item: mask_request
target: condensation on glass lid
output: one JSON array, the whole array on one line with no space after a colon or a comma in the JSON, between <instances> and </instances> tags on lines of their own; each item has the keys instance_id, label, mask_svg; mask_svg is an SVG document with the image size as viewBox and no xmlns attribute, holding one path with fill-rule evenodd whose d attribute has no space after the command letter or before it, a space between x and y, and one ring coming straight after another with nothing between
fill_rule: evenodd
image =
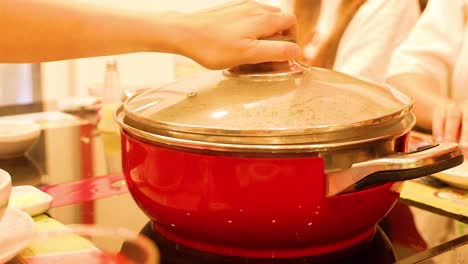
<instances>
[{"instance_id":1,"label":"condensation on glass lid","mask_svg":"<svg viewBox=\"0 0 468 264\"><path fill-rule=\"evenodd\" d=\"M373 85L362 87L367 82L345 82L317 80L313 78L296 78L262 81L256 81L240 78L227 78L213 84L205 86L198 81L196 88L186 86L191 83L186 81L185 85L169 85L146 95L146 103L137 108L132 109L135 114L160 123L168 123L186 126L236 130L302 129L316 127L349 124L370 120L391 114L405 107L405 103L396 99L390 92L386 92L382 87Z\"/></svg>"}]
</instances>

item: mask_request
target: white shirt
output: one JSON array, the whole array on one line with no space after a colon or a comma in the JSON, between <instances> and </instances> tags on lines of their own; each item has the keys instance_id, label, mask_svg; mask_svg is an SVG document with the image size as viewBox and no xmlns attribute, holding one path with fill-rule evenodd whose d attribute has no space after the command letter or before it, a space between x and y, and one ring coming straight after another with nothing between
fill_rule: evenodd
<instances>
[{"instance_id":1,"label":"white shirt","mask_svg":"<svg viewBox=\"0 0 468 264\"><path fill-rule=\"evenodd\" d=\"M468 32L465 23L465 14L466 0L430 0L424 12L407 39L394 52L387 74L389 78L398 74L405 73L420 73L429 75L437 80L441 94L452 98L457 101L461 101L468 98L468 66Z\"/></svg>"},{"instance_id":2,"label":"white shirt","mask_svg":"<svg viewBox=\"0 0 468 264\"><path fill-rule=\"evenodd\" d=\"M387 73L388 78L403 73L420 73L433 77L438 83L441 94L452 97L458 101L468 98L468 32L465 23L465 6L466 0L430 0L424 12L408 37L394 52ZM441 217L423 210L411 207L415 223L429 248L460 236L455 229L456 222L445 217ZM456 254L443 254L434 263L457 263L456 258L467 259L468 255L467 251L461 248L455 250Z\"/></svg>"},{"instance_id":3,"label":"white shirt","mask_svg":"<svg viewBox=\"0 0 468 264\"><path fill-rule=\"evenodd\" d=\"M342 72L361 78L377 82L383 82L391 56L392 51L405 39L418 19L420 12L418 0L369 0L362 5L350 22L343 35L338 48L333 69ZM323 0L321 12L317 26L317 32L326 32L331 28L330 24L333 24L337 16L338 6L342 0ZM274 3L286 10L291 10L292 0L277 1ZM304 50L306 56L311 53L313 54L313 47L306 46Z\"/></svg>"}]
</instances>

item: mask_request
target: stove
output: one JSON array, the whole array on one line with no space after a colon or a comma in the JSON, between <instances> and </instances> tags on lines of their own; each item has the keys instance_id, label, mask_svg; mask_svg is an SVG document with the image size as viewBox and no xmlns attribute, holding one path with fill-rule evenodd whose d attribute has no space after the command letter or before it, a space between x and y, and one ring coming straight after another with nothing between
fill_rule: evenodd
<instances>
[{"instance_id":1,"label":"stove","mask_svg":"<svg viewBox=\"0 0 468 264\"><path fill-rule=\"evenodd\" d=\"M367 240L355 246L336 252L317 256L290 258L272 258L268 259L252 258L248 258L233 256L226 256L199 251L173 242L154 230L152 224L148 222L140 232L152 240L158 246L161 256L161 264L256 264L298 264L319 263L323 264L327 263L361 263L378 263L383 264L396 262L396 257L392 245L382 228L378 227L374 235Z\"/></svg>"}]
</instances>

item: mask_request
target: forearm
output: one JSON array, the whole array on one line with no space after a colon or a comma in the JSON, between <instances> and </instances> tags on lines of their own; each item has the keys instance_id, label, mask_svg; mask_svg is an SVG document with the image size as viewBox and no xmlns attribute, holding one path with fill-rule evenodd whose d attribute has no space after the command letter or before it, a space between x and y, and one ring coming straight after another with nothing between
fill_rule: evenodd
<instances>
[{"instance_id":1,"label":"forearm","mask_svg":"<svg viewBox=\"0 0 468 264\"><path fill-rule=\"evenodd\" d=\"M431 77L421 74L409 73L407 74L402 74L394 76L387 80L389 84L399 89L413 97L414 103L413 111L417 118L417 125L428 130L432 129L433 113L437 108L450 102L448 98L439 94L437 81Z\"/></svg>"},{"instance_id":2,"label":"forearm","mask_svg":"<svg viewBox=\"0 0 468 264\"><path fill-rule=\"evenodd\" d=\"M160 19L143 12L136 12L124 10L116 10L106 7L95 6L70 0L16 0L12 1L0 1L0 26L2 34L0 44L0 62L13 63L47 61L138 52L151 51L176 52L177 35L168 35L176 30L175 25L168 25L171 19L164 19L165 15L159 15Z\"/></svg>"},{"instance_id":3,"label":"forearm","mask_svg":"<svg viewBox=\"0 0 468 264\"><path fill-rule=\"evenodd\" d=\"M270 61L285 61L296 57L299 53L299 48L296 44L285 41L270 41L261 39L279 33L294 34L296 22L293 15L282 12L277 8L246 0L242 1L234 1L218 7L188 14L184 14L175 12L160 14L120 10L86 4L79 0L0 0L0 63L38 62L149 51L175 53L189 57L206 67L213 69L229 68L242 64L249 64Z\"/></svg>"}]
</instances>

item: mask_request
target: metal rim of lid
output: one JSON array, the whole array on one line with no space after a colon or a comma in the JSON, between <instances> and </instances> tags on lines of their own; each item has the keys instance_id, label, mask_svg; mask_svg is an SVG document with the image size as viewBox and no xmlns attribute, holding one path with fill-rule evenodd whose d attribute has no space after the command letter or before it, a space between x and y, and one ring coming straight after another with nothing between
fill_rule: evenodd
<instances>
[{"instance_id":1,"label":"metal rim of lid","mask_svg":"<svg viewBox=\"0 0 468 264\"><path fill-rule=\"evenodd\" d=\"M123 105L114 111L114 119L122 129L131 135L149 142L153 143L190 149L209 150L223 152L229 152L233 151L237 152L258 153L289 153L326 151L333 149L347 148L353 145L367 143L379 140L392 139L403 135L409 132L414 126L416 122L414 114L410 112L396 123L392 123L390 129L379 129L377 133L351 138L335 141L327 141L319 142L311 141L300 143L291 144L265 143L258 143L250 142L249 144L245 143L231 142L216 142L212 140L205 135L200 135L202 137L188 138L160 133L149 132L130 125L125 122L125 114L123 111ZM369 130L369 127L362 127L363 130Z\"/></svg>"},{"instance_id":2,"label":"metal rim of lid","mask_svg":"<svg viewBox=\"0 0 468 264\"><path fill-rule=\"evenodd\" d=\"M236 143L249 144L249 143L262 144L293 144L310 142L311 136L315 135L313 138L317 141L333 141L346 139L348 133L358 132L364 128L378 127L380 125L390 126L398 122L407 115L411 110L412 104L396 112L377 118L356 123L324 126L318 126L306 129L274 129L252 130L227 129L211 128L169 123L157 122L134 114L124 108L122 110L127 118L126 123L130 120L131 126L150 133L160 133L177 137L186 138L201 137L199 138L208 137L214 142L222 142L224 137L237 137ZM253 138L256 140L245 140L249 138Z\"/></svg>"}]
</instances>

